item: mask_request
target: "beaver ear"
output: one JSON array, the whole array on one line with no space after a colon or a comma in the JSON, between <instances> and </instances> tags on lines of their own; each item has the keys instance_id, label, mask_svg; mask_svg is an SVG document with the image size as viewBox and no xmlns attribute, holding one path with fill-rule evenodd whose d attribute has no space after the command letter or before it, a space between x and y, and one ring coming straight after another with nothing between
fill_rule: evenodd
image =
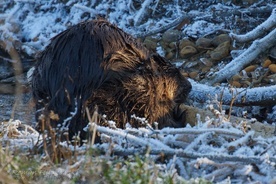
<instances>
[{"instance_id":1,"label":"beaver ear","mask_svg":"<svg viewBox=\"0 0 276 184\"><path fill-rule=\"evenodd\" d=\"M170 62L166 61L166 59L161 56L157 54L153 54L150 56L150 60L154 61L160 66L164 66L168 64Z\"/></svg>"},{"instance_id":2,"label":"beaver ear","mask_svg":"<svg viewBox=\"0 0 276 184\"><path fill-rule=\"evenodd\" d=\"M166 62L164 58L157 54L153 54L151 55L149 61L150 59L150 67L154 73L158 73L166 68L168 62L167 61Z\"/></svg>"}]
</instances>

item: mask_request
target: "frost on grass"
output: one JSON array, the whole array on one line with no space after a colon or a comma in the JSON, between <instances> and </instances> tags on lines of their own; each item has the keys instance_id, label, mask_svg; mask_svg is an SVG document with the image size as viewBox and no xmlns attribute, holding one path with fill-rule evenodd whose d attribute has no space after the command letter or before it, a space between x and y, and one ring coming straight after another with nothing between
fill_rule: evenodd
<instances>
[{"instance_id":1,"label":"frost on grass","mask_svg":"<svg viewBox=\"0 0 276 184\"><path fill-rule=\"evenodd\" d=\"M41 50L47 45L50 39L65 29L82 21L90 20L99 16L104 16L107 20L116 25L125 31L133 35L145 35L145 34L161 28L174 22L179 19L181 22L182 18L185 13L185 6L180 6L181 2L176 1L163 3L159 3L159 1L146 0L140 5L132 1L124 0L114 1L104 0L100 3L96 1L92 2L84 1L79 2L79 1L70 0L65 2L61 1L16 1L0 15L0 20L3 19L3 23L0 28L1 40L9 40L13 42L17 40L23 44L21 46L27 54L32 55ZM201 20L200 17L211 16L205 12L204 13L194 10L189 13L192 17L197 17L198 21L183 28L183 32L187 36L191 36L195 37L199 34L204 34L217 29L222 29L226 25L214 24ZM164 8L167 12L162 12ZM4 5L10 3L2 3ZM162 17L159 16L161 12ZM168 29L172 27L167 27Z\"/></svg>"},{"instance_id":2,"label":"frost on grass","mask_svg":"<svg viewBox=\"0 0 276 184\"><path fill-rule=\"evenodd\" d=\"M8 147L13 149L26 150L31 149L37 142L41 141L39 138L39 133L34 129L30 126L23 123L19 120L11 120L7 122L1 122L0 129L0 137L1 145L5 147Z\"/></svg>"},{"instance_id":3,"label":"frost on grass","mask_svg":"<svg viewBox=\"0 0 276 184\"><path fill-rule=\"evenodd\" d=\"M60 145L66 147L75 153L74 162L69 161L61 166L52 168L46 172L49 175L59 176L62 175L68 179L78 177L87 172L87 167L98 167L93 161L105 160L114 170L111 172L120 172L120 176L126 174L132 166L140 162L144 164L144 168L149 175L146 177L154 177L159 181L165 180L159 175L172 177L176 181L190 180L194 178L201 178L215 182L228 181L234 181L239 183L260 181L258 182L270 183L276 176L276 137L266 138L255 136L255 131L249 131L244 123L232 123L227 121L222 117L224 113L220 113L217 119L213 118L207 119L203 122L198 122L198 125L193 127L188 126L184 128L166 128L159 130L155 130L150 127L137 129L129 127L124 130L116 128L112 124L112 128L99 126L96 126L97 132L101 135L102 143L92 145L88 144L77 148L73 146L69 146L65 143L60 143ZM38 133L16 120L1 125L1 142L9 140L16 148L27 146L30 148L33 146L31 142L26 140L38 139ZM101 156L97 157L88 154L91 148L102 152ZM131 155L143 157L143 161L139 160L127 161L123 159L127 156L131 159ZM119 163L125 163L115 167L111 161L115 158L122 159Z\"/></svg>"},{"instance_id":4,"label":"frost on grass","mask_svg":"<svg viewBox=\"0 0 276 184\"><path fill-rule=\"evenodd\" d=\"M97 129L105 138L108 137L107 142L100 145L94 145L102 150L110 149L116 155L122 156L138 154L143 155L148 151L149 156L157 163L164 155L168 158L167 170L173 165L177 169L179 174L186 179L200 177L217 182L230 179L239 182L256 181L269 182L275 177L276 171L275 172L276 154L275 146L276 137L266 139L254 136L254 131L246 131L243 124L234 124L223 120L218 124L214 122L218 122L215 119L204 122L199 126L174 129L176 128L167 128L160 130L145 129L133 130L131 127L125 130L117 129L112 130L107 127L98 126Z\"/></svg>"}]
</instances>

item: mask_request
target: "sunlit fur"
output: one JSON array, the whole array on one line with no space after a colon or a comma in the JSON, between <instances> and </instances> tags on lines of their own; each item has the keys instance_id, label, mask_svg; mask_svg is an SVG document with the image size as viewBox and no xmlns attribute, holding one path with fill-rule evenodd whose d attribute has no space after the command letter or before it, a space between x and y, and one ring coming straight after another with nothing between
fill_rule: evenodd
<instances>
[{"instance_id":1,"label":"sunlit fur","mask_svg":"<svg viewBox=\"0 0 276 184\"><path fill-rule=\"evenodd\" d=\"M178 108L179 104L183 103L191 89L190 83L183 77L178 69L163 58L157 54L151 53L139 42L127 34L117 27L104 20L95 20L87 22L81 23L70 28L53 38L45 50L40 55L33 76L32 84L33 90L33 96L37 106L37 118L44 113L54 112L60 118L51 120L51 125L56 128L58 124L69 127L70 138L71 137L81 131L81 138L85 139L86 133L82 130L88 123L84 107L88 107L92 114L97 104L100 114L107 114L107 119L111 119L116 121L118 127L124 128L126 123L130 122L135 128L141 125L130 117L134 114L140 117L146 117L149 123L159 122L159 128L167 126L171 126L175 127L184 126L183 115L178 113Z\"/></svg>"}]
</instances>

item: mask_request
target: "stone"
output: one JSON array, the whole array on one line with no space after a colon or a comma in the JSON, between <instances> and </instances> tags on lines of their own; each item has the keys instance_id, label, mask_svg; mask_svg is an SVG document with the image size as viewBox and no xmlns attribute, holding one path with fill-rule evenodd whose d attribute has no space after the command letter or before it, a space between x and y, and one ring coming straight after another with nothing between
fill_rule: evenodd
<instances>
[{"instance_id":1,"label":"stone","mask_svg":"<svg viewBox=\"0 0 276 184\"><path fill-rule=\"evenodd\" d=\"M262 66L265 68L269 68L267 67L272 63L271 60L267 59L263 62Z\"/></svg>"},{"instance_id":2,"label":"stone","mask_svg":"<svg viewBox=\"0 0 276 184\"><path fill-rule=\"evenodd\" d=\"M197 53L197 49L195 47L191 46L186 46L182 49L181 50L179 54L181 58L186 58L192 55Z\"/></svg>"},{"instance_id":3,"label":"stone","mask_svg":"<svg viewBox=\"0 0 276 184\"><path fill-rule=\"evenodd\" d=\"M251 65L247 67L244 69L247 73L249 72L252 72L258 67L255 65Z\"/></svg>"},{"instance_id":4,"label":"stone","mask_svg":"<svg viewBox=\"0 0 276 184\"><path fill-rule=\"evenodd\" d=\"M234 81L238 81L243 78L241 77L243 76L241 76L238 74L235 75L230 79Z\"/></svg>"},{"instance_id":5,"label":"stone","mask_svg":"<svg viewBox=\"0 0 276 184\"><path fill-rule=\"evenodd\" d=\"M231 40L231 39L229 35L227 34L221 34L217 36L212 39L211 44L216 47L225 42L229 42L230 44Z\"/></svg>"},{"instance_id":6,"label":"stone","mask_svg":"<svg viewBox=\"0 0 276 184\"><path fill-rule=\"evenodd\" d=\"M197 43L195 43L198 48L208 48L212 47L212 43L210 42L213 40L206 38L200 38L195 42Z\"/></svg>"},{"instance_id":7,"label":"stone","mask_svg":"<svg viewBox=\"0 0 276 184\"><path fill-rule=\"evenodd\" d=\"M175 57L175 53L172 51L168 51L170 52L167 52L165 56L167 60L168 59L169 60L174 58Z\"/></svg>"},{"instance_id":8,"label":"stone","mask_svg":"<svg viewBox=\"0 0 276 184\"><path fill-rule=\"evenodd\" d=\"M197 47L196 46L192 41L191 41L187 39L182 39L179 44L179 48L180 50L187 46Z\"/></svg>"},{"instance_id":9,"label":"stone","mask_svg":"<svg viewBox=\"0 0 276 184\"><path fill-rule=\"evenodd\" d=\"M155 51L157 46L157 42L158 40L154 38L150 37L146 37L143 43L147 49L148 48L150 50Z\"/></svg>"},{"instance_id":10,"label":"stone","mask_svg":"<svg viewBox=\"0 0 276 184\"><path fill-rule=\"evenodd\" d=\"M234 87L240 88L242 85L237 81L232 81L230 84Z\"/></svg>"},{"instance_id":11,"label":"stone","mask_svg":"<svg viewBox=\"0 0 276 184\"><path fill-rule=\"evenodd\" d=\"M169 43L178 41L181 36L181 32L177 30L169 30L165 32L164 33L162 36L162 41L166 43Z\"/></svg>"},{"instance_id":12,"label":"stone","mask_svg":"<svg viewBox=\"0 0 276 184\"><path fill-rule=\"evenodd\" d=\"M192 72L190 72L189 75L190 78L195 79L197 77L198 73L199 72L194 71Z\"/></svg>"},{"instance_id":13,"label":"stone","mask_svg":"<svg viewBox=\"0 0 276 184\"><path fill-rule=\"evenodd\" d=\"M216 50L211 51L210 54L211 59L215 61L218 61L228 56L229 55L230 47L230 42L227 41L222 43L216 48L214 49Z\"/></svg>"},{"instance_id":14,"label":"stone","mask_svg":"<svg viewBox=\"0 0 276 184\"><path fill-rule=\"evenodd\" d=\"M276 64L270 64L269 67L270 71L274 73L276 73Z\"/></svg>"}]
</instances>

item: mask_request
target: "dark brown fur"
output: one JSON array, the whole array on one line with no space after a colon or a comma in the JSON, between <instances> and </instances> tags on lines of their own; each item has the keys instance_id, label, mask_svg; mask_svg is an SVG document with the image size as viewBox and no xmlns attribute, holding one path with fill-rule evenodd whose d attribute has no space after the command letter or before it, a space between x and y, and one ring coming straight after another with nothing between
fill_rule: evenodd
<instances>
[{"instance_id":1,"label":"dark brown fur","mask_svg":"<svg viewBox=\"0 0 276 184\"><path fill-rule=\"evenodd\" d=\"M70 137L81 132L81 137L83 140L87 134L82 130L88 123L84 107L88 107L92 114L97 104L100 114L107 114L107 119L115 120L120 128L124 128L126 123L129 122L135 127L140 126L138 122L131 120L130 116L134 114L140 117L146 117L149 123L158 122L160 128L167 126L179 127L184 126L183 115L178 113L178 106L183 103L191 89L189 81L183 77L178 69L163 58L157 54L150 53L143 45L120 29L104 20L95 20L79 24L74 26L54 37L49 45L38 59L38 62L34 71L32 84L33 88L33 96L37 105L37 118L42 114L53 112L58 115L58 119L50 118L51 126L54 127L60 126L69 128Z\"/></svg>"}]
</instances>

